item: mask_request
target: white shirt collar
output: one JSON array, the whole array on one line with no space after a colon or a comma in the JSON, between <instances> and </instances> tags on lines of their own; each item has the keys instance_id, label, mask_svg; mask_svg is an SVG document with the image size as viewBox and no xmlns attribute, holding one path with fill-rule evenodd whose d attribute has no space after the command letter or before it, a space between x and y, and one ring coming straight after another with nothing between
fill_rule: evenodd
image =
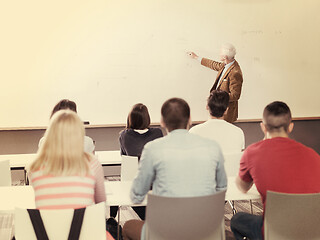
<instances>
[{"instance_id":1,"label":"white shirt collar","mask_svg":"<svg viewBox=\"0 0 320 240\"><path fill-rule=\"evenodd\" d=\"M138 134L143 134L147 132L149 129L142 129L144 130L137 129L133 129L134 131L140 133Z\"/></svg>"},{"instance_id":2,"label":"white shirt collar","mask_svg":"<svg viewBox=\"0 0 320 240\"><path fill-rule=\"evenodd\" d=\"M225 65L225 70L227 70L235 61L234 59L233 61Z\"/></svg>"}]
</instances>

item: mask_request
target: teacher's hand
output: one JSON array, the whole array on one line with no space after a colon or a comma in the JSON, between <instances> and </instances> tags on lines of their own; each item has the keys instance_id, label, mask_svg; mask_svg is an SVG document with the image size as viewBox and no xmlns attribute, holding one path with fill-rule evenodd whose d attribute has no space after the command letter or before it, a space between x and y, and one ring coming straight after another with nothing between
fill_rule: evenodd
<instances>
[{"instance_id":1,"label":"teacher's hand","mask_svg":"<svg viewBox=\"0 0 320 240\"><path fill-rule=\"evenodd\" d=\"M187 52L187 53L190 57L194 59L198 59L199 56L193 52Z\"/></svg>"}]
</instances>

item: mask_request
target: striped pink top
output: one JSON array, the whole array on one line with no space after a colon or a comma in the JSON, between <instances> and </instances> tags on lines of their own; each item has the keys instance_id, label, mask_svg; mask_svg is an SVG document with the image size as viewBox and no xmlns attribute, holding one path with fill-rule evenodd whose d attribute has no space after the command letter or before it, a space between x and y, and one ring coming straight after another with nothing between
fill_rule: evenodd
<instances>
[{"instance_id":1,"label":"striped pink top","mask_svg":"<svg viewBox=\"0 0 320 240\"><path fill-rule=\"evenodd\" d=\"M90 170L91 174L86 176L62 176L44 175L42 170L29 173L30 185L33 186L35 194L35 204L38 209L55 209L78 208L86 207L86 206L101 202L106 201L106 198L104 184L104 176L102 167L98 159L92 158L90 162Z\"/></svg>"}]
</instances>

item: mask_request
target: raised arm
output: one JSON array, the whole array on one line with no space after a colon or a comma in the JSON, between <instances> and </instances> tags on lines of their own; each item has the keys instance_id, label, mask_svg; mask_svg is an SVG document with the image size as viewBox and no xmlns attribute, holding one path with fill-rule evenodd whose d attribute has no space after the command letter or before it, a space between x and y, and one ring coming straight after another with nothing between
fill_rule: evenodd
<instances>
[{"instance_id":1,"label":"raised arm","mask_svg":"<svg viewBox=\"0 0 320 240\"><path fill-rule=\"evenodd\" d=\"M219 70L223 69L225 64L220 62L218 62L205 58L200 58L196 53L192 52L187 52L188 56L189 56L194 59L200 60L202 65L212 69L216 71L221 71Z\"/></svg>"},{"instance_id":2,"label":"raised arm","mask_svg":"<svg viewBox=\"0 0 320 240\"><path fill-rule=\"evenodd\" d=\"M223 63L212 60L206 58L202 58L201 63L203 66L207 67L216 71L219 71L224 68L225 64Z\"/></svg>"},{"instance_id":3,"label":"raised arm","mask_svg":"<svg viewBox=\"0 0 320 240\"><path fill-rule=\"evenodd\" d=\"M219 70L223 69L225 64L223 63L214 61L207 58L200 58L196 53L192 52L187 52L188 56L192 57L191 58L199 60L203 66L210 68L216 71L221 71Z\"/></svg>"}]
</instances>

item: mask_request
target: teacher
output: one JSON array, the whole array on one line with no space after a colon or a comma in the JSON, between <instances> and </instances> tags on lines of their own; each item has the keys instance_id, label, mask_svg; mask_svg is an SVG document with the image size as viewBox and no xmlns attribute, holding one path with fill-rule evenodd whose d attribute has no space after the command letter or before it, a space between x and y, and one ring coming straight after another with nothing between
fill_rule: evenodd
<instances>
[{"instance_id":1,"label":"teacher","mask_svg":"<svg viewBox=\"0 0 320 240\"><path fill-rule=\"evenodd\" d=\"M218 72L216 79L210 91L210 93L214 90L218 89L224 91L228 92L230 98L228 108L224 116L224 120L232 123L236 121L238 117L238 101L240 97L243 79L242 72L238 63L235 59L236 51L235 47L231 44L225 44L221 47L220 56L220 62L214 61L206 58L202 58L193 52L188 52L188 54L191 58L198 59L202 65L212 69Z\"/></svg>"}]
</instances>

